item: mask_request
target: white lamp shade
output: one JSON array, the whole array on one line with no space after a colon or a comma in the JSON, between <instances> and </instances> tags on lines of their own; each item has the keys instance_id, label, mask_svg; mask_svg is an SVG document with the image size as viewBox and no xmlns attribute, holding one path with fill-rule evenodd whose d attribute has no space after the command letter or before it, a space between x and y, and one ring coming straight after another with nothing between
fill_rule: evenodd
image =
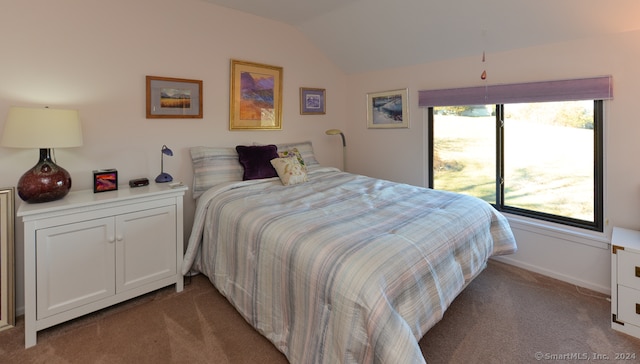
<instances>
[{"instance_id":1,"label":"white lamp shade","mask_svg":"<svg viewBox=\"0 0 640 364\"><path fill-rule=\"evenodd\" d=\"M69 110L42 108L10 107L2 136L0 140L0 145L7 147L22 148L52 148L77 147L83 144L81 124L77 110Z\"/></svg>"}]
</instances>

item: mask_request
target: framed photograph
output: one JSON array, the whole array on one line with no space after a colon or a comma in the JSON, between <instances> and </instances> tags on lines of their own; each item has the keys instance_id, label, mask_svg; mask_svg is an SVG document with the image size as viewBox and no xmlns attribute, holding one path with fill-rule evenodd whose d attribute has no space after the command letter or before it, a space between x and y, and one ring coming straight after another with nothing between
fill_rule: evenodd
<instances>
[{"instance_id":1,"label":"framed photograph","mask_svg":"<svg viewBox=\"0 0 640 364\"><path fill-rule=\"evenodd\" d=\"M368 128L409 128L408 99L408 89L394 90L367 94L367 124Z\"/></svg>"},{"instance_id":2,"label":"framed photograph","mask_svg":"<svg viewBox=\"0 0 640 364\"><path fill-rule=\"evenodd\" d=\"M14 215L15 197L14 188L2 188L0 191L0 331L10 328L15 326L15 289L14 252Z\"/></svg>"},{"instance_id":3,"label":"framed photograph","mask_svg":"<svg viewBox=\"0 0 640 364\"><path fill-rule=\"evenodd\" d=\"M308 88L300 87L300 114L305 115L321 114L325 114L325 107L326 103L325 94L326 93L325 89L313 88Z\"/></svg>"},{"instance_id":4,"label":"framed photograph","mask_svg":"<svg viewBox=\"0 0 640 364\"><path fill-rule=\"evenodd\" d=\"M118 177L116 169L102 169L93 171L94 179L94 193L118 190Z\"/></svg>"},{"instance_id":5,"label":"framed photograph","mask_svg":"<svg viewBox=\"0 0 640 364\"><path fill-rule=\"evenodd\" d=\"M282 87L283 71L282 67L273 66L236 60L231 60L230 93L230 117L229 130L278 130L282 128Z\"/></svg>"},{"instance_id":6,"label":"framed photograph","mask_svg":"<svg viewBox=\"0 0 640 364\"><path fill-rule=\"evenodd\" d=\"M203 118L202 91L202 81L185 79L173 78L150 76L146 76L146 118Z\"/></svg>"}]
</instances>

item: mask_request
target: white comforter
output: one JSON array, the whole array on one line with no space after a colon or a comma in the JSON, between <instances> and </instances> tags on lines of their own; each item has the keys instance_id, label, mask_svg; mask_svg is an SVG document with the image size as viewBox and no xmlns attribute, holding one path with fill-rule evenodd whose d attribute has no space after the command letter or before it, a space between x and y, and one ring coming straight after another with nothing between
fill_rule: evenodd
<instances>
[{"instance_id":1,"label":"white comforter","mask_svg":"<svg viewBox=\"0 0 640 364\"><path fill-rule=\"evenodd\" d=\"M443 317L443 313L469 280L484 268L487 259L492 255L513 253L517 248L507 220L486 202L467 196L389 182L341 172L328 168L319 168L310 173L310 182L284 187L277 178L222 184L204 193L199 199L192 233L184 259L183 274L193 269L204 273L218 289L255 328L267 338L294 363L424 363L418 340Z\"/></svg>"}]
</instances>

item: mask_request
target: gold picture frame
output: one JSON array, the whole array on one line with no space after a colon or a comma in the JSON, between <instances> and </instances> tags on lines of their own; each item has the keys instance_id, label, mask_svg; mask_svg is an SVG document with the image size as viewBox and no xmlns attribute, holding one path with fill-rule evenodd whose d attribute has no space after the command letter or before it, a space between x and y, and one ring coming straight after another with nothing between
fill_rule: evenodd
<instances>
[{"instance_id":1,"label":"gold picture frame","mask_svg":"<svg viewBox=\"0 0 640 364\"><path fill-rule=\"evenodd\" d=\"M14 229L15 195L14 188L2 188L0 191L0 298L0 331L10 328L15 326L15 282L14 259Z\"/></svg>"},{"instance_id":2,"label":"gold picture frame","mask_svg":"<svg viewBox=\"0 0 640 364\"><path fill-rule=\"evenodd\" d=\"M146 118L203 118L203 107L202 92L203 82L199 80L151 76L146 76Z\"/></svg>"},{"instance_id":3,"label":"gold picture frame","mask_svg":"<svg viewBox=\"0 0 640 364\"><path fill-rule=\"evenodd\" d=\"M236 60L231 60L230 91L230 107L229 130L282 130L282 90L283 68L281 67Z\"/></svg>"},{"instance_id":4,"label":"gold picture frame","mask_svg":"<svg viewBox=\"0 0 640 364\"><path fill-rule=\"evenodd\" d=\"M408 89L401 89L367 94L367 128L379 128L383 129L394 128L409 128L408 95Z\"/></svg>"}]
</instances>

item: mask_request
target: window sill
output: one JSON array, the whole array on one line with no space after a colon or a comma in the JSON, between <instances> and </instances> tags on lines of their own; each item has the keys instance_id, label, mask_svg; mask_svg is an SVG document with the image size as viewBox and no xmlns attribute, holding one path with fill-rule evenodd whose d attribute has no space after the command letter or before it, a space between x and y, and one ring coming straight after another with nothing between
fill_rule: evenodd
<instances>
[{"instance_id":1,"label":"window sill","mask_svg":"<svg viewBox=\"0 0 640 364\"><path fill-rule=\"evenodd\" d=\"M590 246L606 250L609 250L610 244L609 237L604 233L571 227L553 223L505 213L504 214L508 220L512 228L564 240L571 242Z\"/></svg>"}]
</instances>

